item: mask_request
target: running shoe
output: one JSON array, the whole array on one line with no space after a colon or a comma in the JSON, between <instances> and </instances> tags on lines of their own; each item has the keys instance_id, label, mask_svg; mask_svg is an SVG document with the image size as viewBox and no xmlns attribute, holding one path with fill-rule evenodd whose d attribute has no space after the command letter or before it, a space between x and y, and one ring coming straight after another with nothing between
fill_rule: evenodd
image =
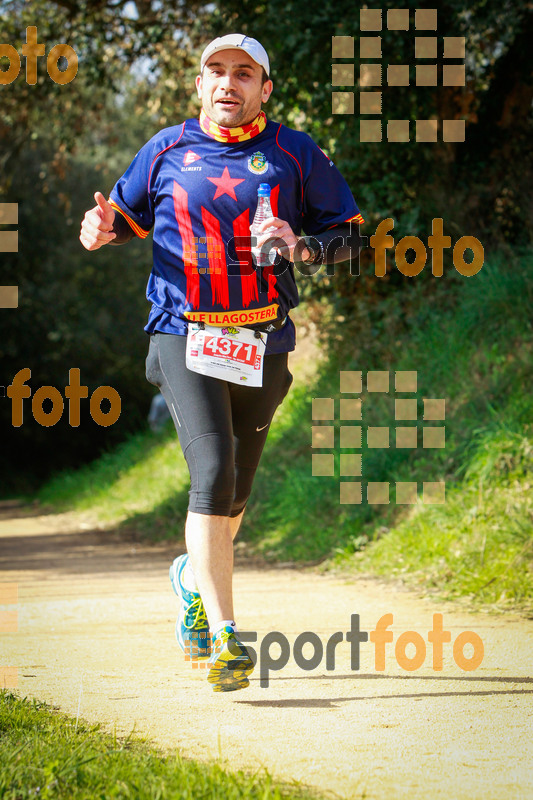
<instances>
[{"instance_id":1,"label":"running shoe","mask_svg":"<svg viewBox=\"0 0 533 800\"><path fill-rule=\"evenodd\" d=\"M186 655L186 660L195 661L209 658L211 651L211 647L209 626L204 606L200 594L185 588L182 581L183 573L189 557L186 553L175 559L169 570L169 575L173 590L180 600L180 612L176 624L176 637L179 645Z\"/></svg>"},{"instance_id":2,"label":"running shoe","mask_svg":"<svg viewBox=\"0 0 533 800\"><path fill-rule=\"evenodd\" d=\"M232 627L226 626L219 631L213 639L212 655L208 663L209 669L207 680L213 686L213 690L217 692L232 691L245 688L249 685L248 675L254 670L254 663L247 649L239 640Z\"/></svg>"}]
</instances>

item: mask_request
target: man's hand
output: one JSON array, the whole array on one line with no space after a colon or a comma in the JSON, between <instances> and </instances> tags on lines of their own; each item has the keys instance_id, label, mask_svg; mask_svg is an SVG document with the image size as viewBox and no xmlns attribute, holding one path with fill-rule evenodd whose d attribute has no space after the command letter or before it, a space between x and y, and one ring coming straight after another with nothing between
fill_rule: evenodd
<instances>
[{"instance_id":1,"label":"man's hand","mask_svg":"<svg viewBox=\"0 0 533 800\"><path fill-rule=\"evenodd\" d=\"M98 205L86 212L81 225L80 240L83 246L90 251L96 250L112 241L116 237L116 233L112 232L115 213L114 209L100 192L97 192L93 195Z\"/></svg>"},{"instance_id":2,"label":"man's hand","mask_svg":"<svg viewBox=\"0 0 533 800\"><path fill-rule=\"evenodd\" d=\"M265 242L272 241L274 249L284 258L294 263L294 251L297 244L303 237L296 236L293 231L288 222L275 217L271 217L264 220L260 227L260 231L265 231L269 228L275 229L257 236L257 246L261 247ZM298 261L306 261L313 255L307 247L299 248L298 257ZM274 244L275 239L280 240L284 243L278 241Z\"/></svg>"}]
</instances>

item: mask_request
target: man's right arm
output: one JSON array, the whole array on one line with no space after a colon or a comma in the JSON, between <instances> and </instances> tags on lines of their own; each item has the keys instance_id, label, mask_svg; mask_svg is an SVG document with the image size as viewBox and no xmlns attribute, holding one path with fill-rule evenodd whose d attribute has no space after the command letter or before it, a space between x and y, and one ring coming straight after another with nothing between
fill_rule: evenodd
<instances>
[{"instance_id":1,"label":"man's right arm","mask_svg":"<svg viewBox=\"0 0 533 800\"><path fill-rule=\"evenodd\" d=\"M94 195L97 205L86 212L81 228L80 241L87 250L96 250L107 244L122 244L137 236L141 239L146 238L154 223L154 209L148 185L149 179L155 158L167 143L167 138L158 134L140 149L125 172L115 184L111 191L109 202L100 191Z\"/></svg>"},{"instance_id":2,"label":"man's right arm","mask_svg":"<svg viewBox=\"0 0 533 800\"><path fill-rule=\"evenodd\" d=\"M112 207L100 192L96 192L94 196L97 202L96 206L87 211L81 225L80 241L87 250L96 250L106 244L119 245L129 241L136 235L124 217Z\"/></svg>"},{"instance_id":3,"label":"man's right arm","mask_svg":"<svg viewBox=\"0 0 533 800\"><path fill-rule=\"evenodd\" d=\"M116 236L113 240L109 242L112 245L120 245L128 242L135 236L134 232L125 218L115 208L115 214L112 229Z\"/></svg>"}]
</instances>

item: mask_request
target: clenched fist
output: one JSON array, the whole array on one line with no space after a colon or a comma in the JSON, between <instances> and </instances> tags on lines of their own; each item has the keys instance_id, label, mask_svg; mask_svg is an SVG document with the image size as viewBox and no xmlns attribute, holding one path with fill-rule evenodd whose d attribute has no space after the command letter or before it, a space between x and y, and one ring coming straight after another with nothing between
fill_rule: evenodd
<instances>
[{"instance_id":1,"label":"clenched fist","mask_svg":"<svg viewBox=\"0 0 533 800\"><path fill-rule=\"evenodd\" d=\"M98 205L86 212L81 225L80 240L83 246L90 251L96 250L109 243L116 238L116 233L112 232L113 224L115 216L115 211L105 198L102 193L97 192L93 195Z\"/></svg>"}]
</instances>

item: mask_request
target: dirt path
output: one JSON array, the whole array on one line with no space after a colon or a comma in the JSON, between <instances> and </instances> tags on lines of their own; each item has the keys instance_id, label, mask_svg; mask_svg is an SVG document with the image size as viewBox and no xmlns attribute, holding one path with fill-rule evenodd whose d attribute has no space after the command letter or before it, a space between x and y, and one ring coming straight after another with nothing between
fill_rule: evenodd
<instances>
[{"instance_id":1,"label":"dirt path","mask_svg":"<svg viewBox=\"0 0 533 800\"><path fill-rule=\"evenodd\" d=\"M259 643L270 630L284 632L291 644L291 656L285 668L272 672L268 688L261 688L257 667L248 690L216 695L207 685L203 671L193 671L180 655L173 634L177 603L168 583L168 565L176 553L170 545L147 546L102 531L80 530L68 516L18 516L15 508L0 509L0 583L18 583L18 632L0 634L0 665L17 666L19 692L53 703L69 714L102 723L120 733L135 730L165 747L181 749L184 754L201 758L220 758L232 767L265 767L277 777L298 780L345 798L369 798L521 800L533 796L533 677L533 622L514 616L469 615L373 581L355 579L348 583L333 577L286 569L266 570L238 565L236 572L237 618L242 629L257 630ZM294 662L292 644L298 633L313 630L325 642L333 632L350 630L350 614L359 613L363 630L372 631L381 615L394 614L394 642L387 645L385 672L375 671L373 643L362 643L360 670L351 669L349 643L337 645L335 670L325 671L325 657L314 671L304 671ZM435 612L442 613L453 642L461 630L475 631L484 642L485 657L479 669L465 673L454 664L451 644L444 644L444 671L435 673L427 637ZM423 667L409 673L398 665L394 653L398 635L407 630L419 632L428 644ZM302 653L309 658L313 650L308 644ZM272 646L271 655L276 658L280 648Z\"/></svg>"}]
</instances>

